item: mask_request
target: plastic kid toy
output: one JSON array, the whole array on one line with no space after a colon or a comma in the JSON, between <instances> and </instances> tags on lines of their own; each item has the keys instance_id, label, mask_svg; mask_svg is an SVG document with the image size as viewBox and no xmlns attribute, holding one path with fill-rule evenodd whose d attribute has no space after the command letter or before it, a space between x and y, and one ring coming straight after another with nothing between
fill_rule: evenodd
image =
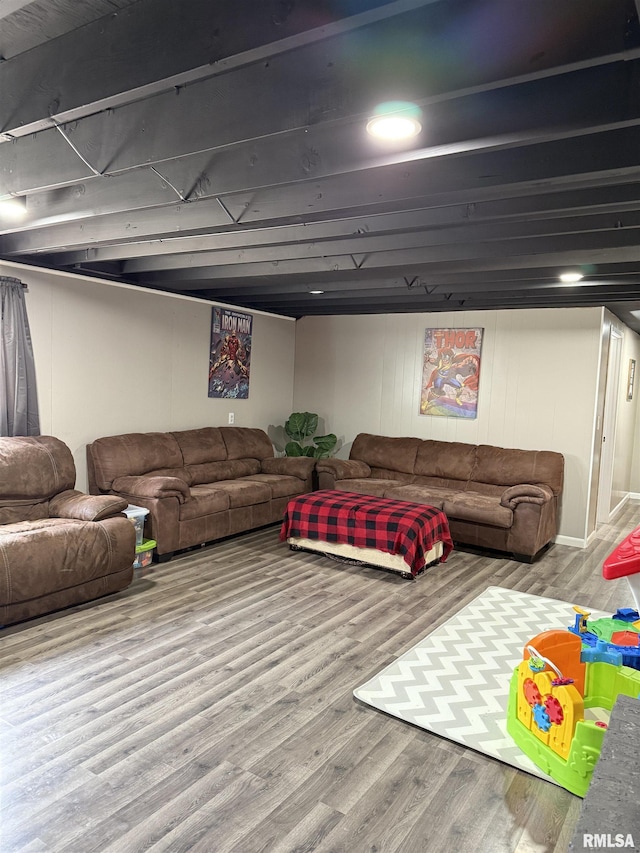
<instances>
[{"instance_id":1,"label":"plastic kid toy","mask_svg":"<svg viewBox=\"0 0 640 853\"><path fill-rule=\"evenodd\" d=\"M550 630L537 635L526 644L522 662L516 667L511 679L507 720L507 731L525 754L541 769L572 793L584 797L600 752L610 710L619 694L640 697L640 525L616 547L603 564L603 576L607 579L627 577L636 608L619 609L612 617L589 622L589 613L577 607L574 624L566 630Z\"/></svg>"}]
</instances>

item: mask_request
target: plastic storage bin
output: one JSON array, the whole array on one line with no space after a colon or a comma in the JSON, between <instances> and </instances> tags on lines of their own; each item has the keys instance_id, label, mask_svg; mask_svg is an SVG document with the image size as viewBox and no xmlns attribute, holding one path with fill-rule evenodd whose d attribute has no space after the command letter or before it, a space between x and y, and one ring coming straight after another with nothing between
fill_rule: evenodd
<instances>
[{"instance_id":1,"label":"plastic storage bin","mask_svg":"<svg viewBox=\"0 0 640 853\"><path fill-rule=\"evenodd\" d=\"M133 565L134 569L144 568L151 564L153 551L157 544L155 540L144 540L141 544L136 546L136 558Z\"/></svg>"},{"instance_id":2,"label":"plastic storage bin","mask_svg":"<svg viewBox=\"0 0 640 853\"><path fill-rule=\"evenodd\" d=\"M149 514L149 510L146 508L133 505L128 505L124 512L134 525L136 530L136 547L140 546L143 541L143 535L145 518Z\"/></svg>"}]
</instances>

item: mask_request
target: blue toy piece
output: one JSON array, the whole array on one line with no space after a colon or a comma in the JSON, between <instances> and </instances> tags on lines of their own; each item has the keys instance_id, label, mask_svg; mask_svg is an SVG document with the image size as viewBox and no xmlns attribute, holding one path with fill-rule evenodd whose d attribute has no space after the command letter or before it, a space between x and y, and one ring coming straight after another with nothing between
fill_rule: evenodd
<instances>
[{"instance_id":1,"label":"blue toy piece","mask_svg":"<svg viewBox=\"0 0 640 853\"><path fill-rule=\"evenodd\" d=\"M623 621L632 623L640 619L640 614L635 609L631 608L622 608L617 610L613 617L615 619L619 621Z\"/></svg>"},{"instance_id":2,"label":"blue toy piece","mask_svg":"<svg viewBox=\"0 0 640 853\"><path fill-rule=\"evenodd\" d=\"M547 733L551 727L551 721L548 713L543 705L538 704L533 707L533 714L535 722L540 730Z\"/></svg>"}]
</instances>

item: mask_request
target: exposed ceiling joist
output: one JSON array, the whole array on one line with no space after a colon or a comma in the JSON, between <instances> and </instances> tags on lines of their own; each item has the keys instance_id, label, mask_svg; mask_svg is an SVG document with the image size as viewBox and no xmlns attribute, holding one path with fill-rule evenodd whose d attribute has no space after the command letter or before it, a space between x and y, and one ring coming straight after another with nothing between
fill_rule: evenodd
<instances>
[{"instance_id":1,"label":"exposed ceiling joist","mask_svg":"<svg viewBox=\"0 0 640 853\"><path fill-rule=\"evenodd\" d=\"M0 110L0 129L13 139L64 122L75 121L93 113L143 99L254 63L405 11L429 4L436 0L402 0L388 5L382 0L359 0L351 5L355 11L347 17L338 4L302 0L290 5L277 0L217 0L214 16L209 0L190 0L179 4L171 0L142 0L88 24L20 55L0 67L0 87L7 95ZM15 0L6 0L9 12L29 4ZM106 42L114 47L107 52L103 49ZM62 52L67 61L57 61ZM167 33L173 36L168 44Z\"/></svg>"},{"instance_id":2,"label":"exposed ceiling joist","mask_svg":"<svg viewBox=\"0 0 640 853\"><path fill-rule=\"evenodd\" d=\"M333 98L325 103L318 101L317 80L327 62L322 46L314 46L318 55L301 59L307 74L295 74L297 55L280 57L286 68L250 66L220 80L213 78L198 85L92 115L66 126L53 128L0 146L0 168L7 176L6 190L11 193L36 192L81 181L88 182L152 165L188 198L212 188L216 195L252 188L422 160L495 149L501 150L589 133L628 128L640 123L640 97L634 82L640 73L640 59L576 72L559 80L548 78L522 85L516 98L508 88L450 99L429 106L428 146L391 154L363 139L362 129L368 113L375 103L376 82L342 81L339 68L329 86ZM283 79L287 81L285 98L277 81ZM248 111L245 104L253 99L259 105Z\"/></svg>"}]
</instances>

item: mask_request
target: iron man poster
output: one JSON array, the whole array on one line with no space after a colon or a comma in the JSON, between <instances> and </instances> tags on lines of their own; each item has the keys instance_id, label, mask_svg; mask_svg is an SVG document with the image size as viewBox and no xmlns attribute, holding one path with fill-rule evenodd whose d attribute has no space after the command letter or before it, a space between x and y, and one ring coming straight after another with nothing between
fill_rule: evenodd
<instances>
[{"instance_id":1,"label":"iron man poster","mask_svg":"<svg viewBox=\"0 0 640 853\"><path fill-rule=\"evenodd\" d=\"M214 307L212 311L208 390L208 397L216 398L248 399L249 391L252 329L252 315L222 308Z\"/></svg>"}]
</instances>

